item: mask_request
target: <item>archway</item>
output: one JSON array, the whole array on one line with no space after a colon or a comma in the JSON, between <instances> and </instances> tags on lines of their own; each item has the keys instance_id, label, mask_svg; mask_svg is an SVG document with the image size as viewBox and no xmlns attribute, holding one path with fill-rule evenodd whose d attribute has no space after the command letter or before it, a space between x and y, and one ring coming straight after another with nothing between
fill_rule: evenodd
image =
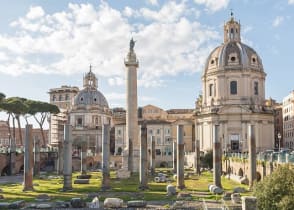
<instances>
[{"instance_id":1,"label":"archway","mask_svg":"<svg viewBox=\"0 0 294 210\"><path fill-rule=\"evenodd\" d=\"M243 177L244 173L241 167L238 172L238 176L239 176Z\"/></svg>"},{"instance_id":2,"label":"archway","mask_svg":"<svg viewBox=\"0 0 294 210\"><path fill-rule=\"evenodd\" d=\"M260 172L257 172L256 175L256 180L259 182L261 180L261 176Z\"/></svg>"}]
</instances>

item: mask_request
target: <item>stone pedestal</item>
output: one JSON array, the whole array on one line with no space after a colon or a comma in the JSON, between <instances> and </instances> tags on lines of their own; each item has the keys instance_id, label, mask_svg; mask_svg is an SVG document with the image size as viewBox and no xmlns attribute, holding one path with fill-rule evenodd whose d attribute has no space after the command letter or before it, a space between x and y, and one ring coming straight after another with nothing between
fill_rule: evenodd
<instances>
[{"instance_id":1,"label":"stone pedestal","mask_svg":"<svg viewBox=\"0 0 294 210\"><path fill-rule=\"evenodd\" d=\"M220 188L222 188L221 181L221 153L222 155L221 149L221 145L219 137L219 125L215 125L214 127L213 146L213 175L214 185L215 185Z\"/></svg>"},{"instance_id":2,"label":"stone pedestal","mask_svg":"<svg viewBox=\"0 0 294 210\"><path fill-rule=\"evenodd\" d=\"M141 128L140 137L141 135L140 153L140 163L139 180L140 182L139 189L143 190L148 189L148 183L147 185L148 179L148 175L147 158L147 129L146 125L142 125Z\"/></svg>"},{"instance_id":3,"label":"stone pedestal","mask_svg":"<svg viewBox=\"0 0 294 210\"><path fill-rule=\"evenodd\" d=\"M63 172L64 180L63 189L64 191L68 191L72 190L72 126L68 124L65 124L64 127L64 164Z\"/></svg>"},{"instance_id":4,"label":"stone pedestal","mask_svg":"<svg viewBox=\"0 0 294 210\"><path fill-rule=\"evenodd\" d=\"M257 201L256 197L250 196L243 196L242 198L241 196L242 204L242 210L257 210Z\"/></svg>"},{"instance_id":5,"label":"stone pedestal","mask_svg":"<svg viewBox=\"0 0 294 210\"><path fill-rule=\"evenodd\" d=\"M102 139L103 143L102 144L102 186L102 190L105 190L110 189L110 178L109 165L109 161L110 155L109 157L110 149L110 130L109 125L105 124L104 126L103 124L102 136L103 134Z\"/></svg>"},{"instance_id":6,"label":"stone pedestal","mask_svg":"<svg viewBox=\"0 0 294 210\"><path fill-rule=\"evenodd\" d=\"M185 188L184 179L184 144L183 133L184 133L183 129L183 125L178 125L177 128L177 188L179 189L183 189Z\"/></svg>"},{"instance_id":7,"label":"stone pedestal","mask_svg":"<svg viewBox=\"0 0 294 210\"><path fill-rule=\"evenodd\" d=\"M29 191L33 190L33 146L32 129L32 125L28 125L28 123L25 128L25 140L24 159L24 186L23 191Z\"/></svg>"},{"instance_id":8,"label":"stone pedestal","mask_svg":"<svg viewBox=\"0 0 294 210\"><path fill-rule=\"evenodd\" d=\"M34 176L39 176L40 174L40 141L36 136L34 139Z\"/></svg>"},{"instance_id":9,"label":"stone pedestal","mask_svg":"<svg viewBox=\"0 0 294 210\"><path fill-rule=\"evenodd\" d=\"M249 188L251 189L253 186L254 180L256 180L256 150L255 133L255 126L253 125L249 125L248 128L248 135L249 139L248 143L249 153L249 177L248 175L249 183Z\"/></svg>"}]
</instances>

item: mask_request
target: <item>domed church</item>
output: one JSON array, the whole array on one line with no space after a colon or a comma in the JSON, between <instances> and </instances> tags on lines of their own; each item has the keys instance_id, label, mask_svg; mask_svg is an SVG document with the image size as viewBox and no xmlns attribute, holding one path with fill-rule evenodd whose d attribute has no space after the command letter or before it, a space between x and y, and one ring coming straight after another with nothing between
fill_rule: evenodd
<instances>
[{"instance_id":1,"label":"domed church","mask_svg":"<svg viewBox=\"0 0 294 210\"><path fill-rule=\"evenodd\" d=\"M195 137L200 143L200 150L205 151L212 149L213 139L213 129L214 125L219 125L219 134L223 151L240 152L244 152L248 151L248 125L252 124L255 125L256 144L256 150L261 151L274 148L274 127L273 108L265 105L265 82L266 74L264 71L261 59L255 50L241 42L241 27L240 23L234 20L233 13L230 18L224 25L224 43L214 49L208 56L202 77L202 95L200 95L196 102Z\"/></svg>"},{"instance_id":2,"label":"domed church","mask_svg":"<svg viewBox=\"0 0 294 210\"><path fill-rule=\"evenodd\" d=\"M95 75L92 71L90 65L90 71L84 75L83 82L83 89L77 93L78 94L74 97L72 107L70 111L70 123L73 127L72 135L74 139L73 144L77 151L83 144L87 144L87 149L92 152L92 155L101 153L102 149L102 124L111 124L112 115L110 110L106 99L102 93L98 89L98 81Z\"/></svg>"}]
</instances>

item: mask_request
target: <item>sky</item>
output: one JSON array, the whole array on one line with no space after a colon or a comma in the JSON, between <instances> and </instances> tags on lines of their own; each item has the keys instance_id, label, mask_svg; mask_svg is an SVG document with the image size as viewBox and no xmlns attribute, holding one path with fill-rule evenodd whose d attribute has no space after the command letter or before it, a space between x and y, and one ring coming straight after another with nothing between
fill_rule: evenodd
<instances>
[{"instance_id":1,"label":"sky","mask_svg":"<svg viewBox=\"0 0 294 210\"><path fill-rule=\"evenodd\" d=\"M138 106L144 106L150 104L166 109L183 108L194 108L196 98L201 92L201 77L205 61L211 50L223 43L223 25L229 18L232 9L235 19L241 22L241 36L242 42L254 48L260 56L266 73L266 98L271 97L279 102L293 90L294 66L293 40L294 34L294 0L165 0L94 0L46 0L0 0L0 91L8 97L16 96L49 102L48 89L59 87L63 85L82 87L83 74L89 71L90 63L98 79L98 88L105 96L111 108L118 107L125 107L125 71L124 62L129 46L129 41L132 37L136 40L135 51L139 60L138 77Z\"/></svg>"}]
</instances>

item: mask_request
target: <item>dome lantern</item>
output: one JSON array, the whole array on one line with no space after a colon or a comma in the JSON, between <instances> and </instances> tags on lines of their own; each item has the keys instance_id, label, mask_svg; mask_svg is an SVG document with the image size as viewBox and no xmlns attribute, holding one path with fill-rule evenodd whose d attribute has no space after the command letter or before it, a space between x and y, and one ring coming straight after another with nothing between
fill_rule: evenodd
<instances>
[{"instance_id":1,"label":"dome lantern","mask_svg":"<svg viewBox=\"0 0 294 210\"><path fill-rule=\"evenodd\" d=\"M90 65L90 71L84 76L83 81L83 87L86 88L93 89L97 89L98 87L98 81L95 75L92 71L92 65Z\"/></svg>"},{"instance_id":2,"label":"dome lantern","mask_svg":"<svg viewBox=\"0 0 294 210\"><path fill-rule=\"evenodd\" d=\"M231 12L231 17L229 21L228 20L224 26L224 43L227 43L232 41L239 42L241 41L240 34L240 30L241 28L240 23L234 20L233 12Z\"/></svg>"}]
</instances>

